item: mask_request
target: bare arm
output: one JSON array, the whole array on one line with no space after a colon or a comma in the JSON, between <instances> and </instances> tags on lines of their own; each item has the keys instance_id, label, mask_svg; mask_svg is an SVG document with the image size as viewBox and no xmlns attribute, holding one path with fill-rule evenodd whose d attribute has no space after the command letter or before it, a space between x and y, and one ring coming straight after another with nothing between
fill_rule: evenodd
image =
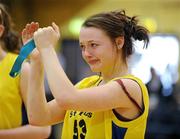
<instances>
[{"instance_id":1,"label":"bare arm","mask_svg":"<svg viewBox=\"0 0 180 139\"><path fill-rule=\"evenodd\" d=\"M77 90L69 80L58 61L58 60L57 56L53 47L57 41L58 39L58 27L53 25L53 28L51 27L44 28L37 31L34 35L35 42L38 49L41 54L41 58L43 62L51 90L59 106L60 107L66 110L70 109L88 111L101 111L116 108L125 108L130 109L134 107L135 107L117 82L110 82L104 85L98 87L88 88L90 89ZM123 81L128 91L135 100L140 104L142 104L142 98L141 90L137 83L129 79L123 79ZM47 57L48 54L48 59Z\"/></svg>"},{"instance_id":2,"label":"bare arm","mask_svg":"<svg viewBox=\"0 0 180 139\"><path fill-rule=\"evenodd\" d=\"M55 52L53 48L49 47L50 48L46 48L41 51L43 61L47 75L48 81L53 94L59 105L59 107L66 109L71 109L85 111L101 111L116 108L129 108L134 107L134 105L127 96L121 87L118 83L113 81L101 86L86 89L78 90L77 90L69 80L65 74L62 68L59 63ZM122 79L128 91L135 100L141 105L142 96L140 87L138 85L135 81L128 79ZM47 53L48 55L48 60L46 57Z\"/></svg>"},{"instance_id":3,"label":"bare arm","mask_svg":"<svg viewBox=\"0 0 180 139\"><path fill-rule=\"evenodd\" d=\"M10 129L0 130L0 138L3 139L26 139L24 138L29 139L44 139L49 137L51 129L49 128L51 127L40 127L28 125L24 125L26 126L22 126L17 128Z\"/></svg>"},{"instance_id":4,"label":"bare arm","mask_svg":"<svg viewBox=\"0 0 180 139\"><path fill-rule=\"evenodd\" d=\"M35 60L38 56L39 58L39 54L36 49L31 56L31 62L30 66L28 65L23 65L23 68L25 72L20 75L24 76L22 79L26 79L25 81L22 80L22 92L28 92L28 94L24 93L22 93L22 95L25 101L25 105L27 102L27 110L29 122L33 125L48 125L56 123L61 121L64 119L65 111L66 110L61 110L57 105L56 101L54 100L48 103L47 102L45 97L44 82L44 74L42 65L40 60ZM25 28L23 29L22 34L22 39L24 44L28 42L29 39L32 39L34 32L39 28L39 24L37 23L32 22L31 24L27 24ZM28 79L29 87L28 85L28 90L25 89L27 89L27 75L27 71L29 71L30 75Z\"/></svg>"},{"instance_id":5,"label":"bare arm","mask_svg":"<svg viewBox=\"0 0 180 139\"><path fill-rule=\"evenodd\" d=\"M53 100L48 103L47 102L45 97L44 82L44 74L42 65L40 61L34 61L32 60L31 62L30 73L28 91L28 96L27 102L28 116L29 120L32 125L40 125L44 126L45 125L49 125L57 123L63 121L65 114L65 110L61 110L60 107L58 107L56 100Z\"/></svg>"}]
</instances>

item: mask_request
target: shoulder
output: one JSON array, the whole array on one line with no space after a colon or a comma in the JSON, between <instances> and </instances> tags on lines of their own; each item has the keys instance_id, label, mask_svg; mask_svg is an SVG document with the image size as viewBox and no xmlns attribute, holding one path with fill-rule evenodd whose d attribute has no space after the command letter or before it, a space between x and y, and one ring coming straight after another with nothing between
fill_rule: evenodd
<instances>
[{"instance_id":1,"label":"shoulder","mask_svg":"<svg viewBox=\"0 0 180 139\"><path fill-rule=\"evenodd\" d=\"M8 52L5 58L4 59L4 60L6 64L9 63L11 65L14 63L18 55L13 53Z\"/></svg>"},{"instance_id":2,"label":"shoulder","mask_svg":"<svg viewBox=\"0 0 180 139\"><path fill-rule=\"evenodd\" d=\"M111 80L111 81L115 81L120 79L121 80L125 82L126 83L130 83L132 86L132 84L137 85L141 88L143 88L145 85L140 78L137 77L133 75L126 75L124 76L118 77Z\"/></svg>"},{"instance_id":3,"label":"shoulder","mask_svg":"<svg viewBox=\"0 0 180 139\"><path fill-rule=\"evenodd\" d=\"M95 85L95 83L101 78L97 75L92 75L94 76L90 76L83 79L75 85L77 88L84 88L89 87Z\"/></svg>"},{"instance_id":4,"label":"shoulder","mask_svg":"<svg viewBox=\"0 0 180 139\"><path fill-rule=\"evenodd\" d=\"M18 56L18 54L8 52L10 53L7 54L9 58L14 59L16 59Z\"/></svg>"},{"instance_id":5,"label":"shoulder","mask_svg":"<svg viewBox=\"0 0 180 139\"><path fill-rule=\"evenodd\" d=\"M142 99L147 92L146 86L145 85L141 80L141 79L132 75L125 75L127 76L118 77L111 80L112 81L118 82L116 83L117 85L116 84L117 88L119 86L123 89L124 93L127 91L126 95L128 92L129 96L130 96L135 100L136 100L139 105L143 104L142 103Z\"/></svg>"}]
</instances>

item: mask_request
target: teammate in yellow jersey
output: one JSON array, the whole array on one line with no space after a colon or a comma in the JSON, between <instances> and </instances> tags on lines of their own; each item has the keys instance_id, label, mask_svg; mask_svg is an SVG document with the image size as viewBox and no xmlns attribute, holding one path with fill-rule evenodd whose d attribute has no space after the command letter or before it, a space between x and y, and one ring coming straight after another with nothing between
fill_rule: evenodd
<instances>
[{"instance_id":1,"label":"teammate in yellow jersey","mask_svg":"<svg viewBox=\"0 0 180 139\"><path fill-rule=\"evenodd\" d=\"M27 62L23 64L22 72L21 76L17 76L16 78L10 78L9 73L16 58L17 58L17 54L16 54L20 47L20 40L18 34L13 31L12 27L12 23L10 19L10 16L6 10L4 6L5 5L0 4L0 139L40 139L47 138L50 134L50 126L48 127L41 127L33 126L28 124L26 125L22 125L22 103L23 101L26 106L27 94L27 82L29 74L29 65Z\"/></svg>"},{"instance_id":2,"label":"teammate in yellow jersey","mask_svg":"<svg viewBox=\"0 0 180 139\"><path fill-rule=\"evenodd\" d=\"M147 89L140 79L132 75L129 72L127 60L133 52L133 41L135 40L144 41L146 48L149 40L147 29L139 25L136 17L130 17L125 14L125 11L113 11L96 14L90 17L84 22L80 31L79 40L83 58L88 64L93 72L100 73L100 76L96 76L88 77L81 81L75 86L70 82L58 61L58 59L53 46L55 46L60 37L59 28L54 22L50 27L40 28L36 31L30 29L35 23L28 24L23 31L23 38L29 39L33 37L37 48L31 55L31 68L28 92L28 114L31 124L36 125L48 125L60 122L64 122L62 135L62 139L143 139L145 132L147 119L148 115L149 101ZM51 90L55 99L48 103L46 102L43 84L43 67L44 67Z\"/></svg>"}]
</instances>

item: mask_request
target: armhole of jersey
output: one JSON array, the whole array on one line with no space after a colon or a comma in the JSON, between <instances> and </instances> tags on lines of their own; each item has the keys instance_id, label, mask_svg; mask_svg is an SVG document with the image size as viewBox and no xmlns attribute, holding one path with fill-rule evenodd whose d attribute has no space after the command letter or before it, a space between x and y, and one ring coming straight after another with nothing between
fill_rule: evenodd
<instances>
[{"instance_id":1,"label":"armhole of jersey","mask_svg":"<svg viewBox=\"0 0 180 139\"><path fill-rule=\"evenodd\" d=\"M139 116L143 114L144 110L144 100L142 95L143 105L143 108L140 107L138 103L134 100L135 99L131 97L124 84L122 80L120 79L116 79L118 80L113 80L115 81L121 86L123 90L130 100L137 108L139 110L140 114ZM116 117L117 118L122 121L130 121L135 119L130 119L123 116L117 112L116 111L114 108L113 110L112 110L114 114ZM141 88L141 92L143 96L142 89L138 82L137 83L140 87Z\"/></svg>"}]
</instances>

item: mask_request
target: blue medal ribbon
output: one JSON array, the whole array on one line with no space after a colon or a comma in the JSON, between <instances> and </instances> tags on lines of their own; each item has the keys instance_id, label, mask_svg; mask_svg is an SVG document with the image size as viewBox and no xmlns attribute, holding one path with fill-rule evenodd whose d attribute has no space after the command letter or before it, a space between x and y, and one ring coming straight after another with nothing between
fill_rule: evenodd
<instances>
[{"instance_id":1,"label":"blue medal ribbon","mask_svg":"<svg viewBox=\"0 0 180 139\"><path fill-rule=\"evenodd\" d=\"M32 40L31 40L21 48L20 52L14 63L12 68L9 74L11 77L16 77L20 72L23 61L26 59L36 46L35 45L33 38Z\"/></svg>"}]
</instances>

